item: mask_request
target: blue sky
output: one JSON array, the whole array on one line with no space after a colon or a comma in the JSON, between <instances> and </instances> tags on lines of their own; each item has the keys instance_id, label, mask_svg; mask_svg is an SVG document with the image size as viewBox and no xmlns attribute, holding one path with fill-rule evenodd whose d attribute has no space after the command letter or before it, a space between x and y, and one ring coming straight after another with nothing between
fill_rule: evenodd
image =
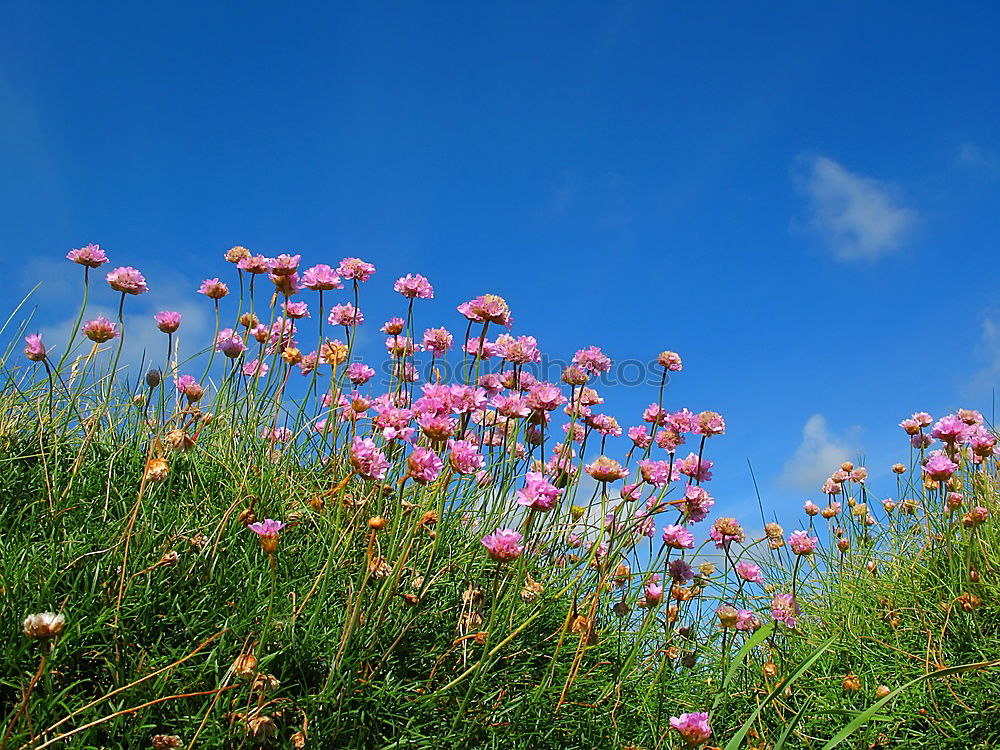
<instances>
[{"instance_id":1,"label":"blue sky","mask_svg":"<svg viewBox=\"0 0 1000 750\"><path fill-rule=\"evenodd\" d=\"M831 462L862 451L889 494L885 468L905 452L896 422L916 409L991 408L993 386L1000 377L1000 304L995 261L1000 233L999 5L995 3L847 2L833 4L613 3L37 3L12 0L0 9L0 255L19 293L45 277L37 320L50 325L70 314L79 279L61 258L70 247L98 241L117 263L141 266L158 295L145 305L183 304L208 321L207 305L188 294L202 278L226 272L220 253L237 242L265 254L299 251L308 265L360 254L380 267L369 306L374 317L392 314L391 280L409 271L427 274L438 292L419 322L460 327L453 305L486 290L507 296L518 320L514 332L533 334L557 357L594 343L618 358L650 357L666 347L682 353L686 370L670 384L668 406L717 409L727 417L730 433L712 448L720 508L752 518L757 511L745 462L752 460L767 504L789 509L810 496ZM606 393L610 410L627 426L656 395L651 388L618 388Z\"/></svg>"}]
</instances>

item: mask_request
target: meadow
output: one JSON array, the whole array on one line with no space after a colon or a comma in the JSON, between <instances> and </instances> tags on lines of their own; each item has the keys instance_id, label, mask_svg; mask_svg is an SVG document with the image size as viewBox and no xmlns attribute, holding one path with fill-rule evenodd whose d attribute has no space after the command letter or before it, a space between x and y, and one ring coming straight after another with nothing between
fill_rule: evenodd
<instances>
[{"instance_id":1,"label":"meadow","mask_svg":"<svg viewBox=\"0 0 1000 750\"><path fill-rule=\"evenodd\" d=\"M80 309L68 341L44 341L20 305L4 325L0 422L0 622L5 642L0 652L1 748L672 748L858 748L1000 748L1000 641L997 435L975 409L934 416L920 411L901 421L894 487L871 487L865 466L840 464L793 519L760 508L759 532L716 512L711 489L713 445L727 437L723 414L673 402L668 382L683 375L682 355L665 350L656 357L660 381L642 414L610 416L597 385L614 363L597 346L579 350L553 383L535 377L541 354L534 338L517 332L506 300L488 292L462 303L440 327L416 326L433 285L418 273L394 281L399 306L379 314L365 306L365 288L382 282L373 265L357 258L305 267L297 254L268 258L235 246L219 258L220 275L196 288L215 317L215 330L187 331L179 313L166 310L147 320L129 314L129 300L149 289L140 270L110 265L105 250L91 244L68 253L65 273L79 275ZM138 328L161 330L163 347L140 366L122 357L123 343ZM384 360L363 362L354 350L360 328L385 337ZM95 299L117 306L117 318L87 315Z\"/></svg>"}]
</instances>

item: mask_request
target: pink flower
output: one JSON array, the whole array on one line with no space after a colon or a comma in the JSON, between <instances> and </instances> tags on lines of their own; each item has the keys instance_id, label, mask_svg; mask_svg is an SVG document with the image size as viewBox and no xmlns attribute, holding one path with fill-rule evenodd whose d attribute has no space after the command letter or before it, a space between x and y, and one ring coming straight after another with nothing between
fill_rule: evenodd
<instances>
[{"instance_id":1,"label":"pink flower","mask_svg":"<svg viewBox=\"0 0 1000 750\"><path fill-rule=\"evenodd\" d=\"M142 274L135 268L126 266L116 268L107 274L106 279L113 290L133 295L137 295L148 291L148 287Z\"/></svg>"},{"instance_id":2,"label":"pink flower","mask_svg":"<svg viewBox=\"0 0 1000 750\"><path fill-rule=\"evenodd\" d=\"M229 358L236 358L247 349L241 336L233 332L231 328L221 330L216 339L216 350L222 353Z\"/></svg>"},{"instance_id":3,"label":"pink flower","mask_svg":"<svg viewBox=\"0 0 1000 750\"><path fill-rule=\"evenodd\" d=\"M657 359L658 363L668 371L671 372L679 372L682 368L682 361L680 355L672 351L666 350L661 352Z\"/></svg>"},{"instance_id":4,"label":"pink flower","mask_svg":"<svg viewBox=\"0 0 1000 750\"><path fill-rule=\"evenodd\" d=\"M297 294L299 290L299 278L296 272L287 273L285 274L273 272L269 274L269 278L275 286L276 292L286 297Z\"/></svg>"},{"instance_id":5,"label":"pink flower","mask_svg":"<svg viewBox=\"0 0 1000 750\"><path fill-rule=\"evenodd\" d=\"M744 580L751 583L764 584L762 572L759 566L755 564L741 561L736 566L736 573Z\"/></svg>"},{"instance_id":6,"label":"pink flower","mask_svg":"<svg viewBox=\"0 0 1000 750\"><path fill-rule=\"evenodd\" d=\"M558 386L547 382L538 382L529 387L526 402L529 408L536 411L553 411L566 402L566 399Z\"/></svg>"},{"instance_id":7,"label":"pink flower","mask_svg":"<svg viewBox=\"0 0 1000 750\"><path fill-rule=\"evenodd\" d=\"M379 330L391 336L394 336L402 333L406 325L406 321L402 318L397 316L391 318L381 326Z\"/></svg>"},{"instance_id":8,"label":"pink flower","mask_svg":"<svg viewBox=\"0 0 1000 750\"><path fill-rule=\"evenodd\" d=\"M759 620L751 611L744 609L740 609L737 613L737 620L735 626L736 630L745 631L755 630L759 628L761 624Z\"/></svg>"},{"instance_id":9,"label":"pink flower","mask_svg":"<svg viewBox=\"0 0 1000 750\"><path fill-rule=\"evenodd\" d=\"M375 272L375 266L357 258L349 257L341 260L336 272L342 279L352 280L358 282L367 282Z\"/></svg>"},{"instance_id":10,"label":"pink flower","mask_svg":"<svg viewBox=\"0 0 1000 750\"><path fill-rule=\"evenodd\" d=\"M671 524L665 527L662 537L665 544L669 547L676 549L692 549L694 546L694 536L686 527L676 524Z\"/></svg>"},{"instance_id":11,"label":"pink flower","mask_svg":"<svg viewBox=\"0 0 1000 750\"><path fill-rule=\"evenodd\" d=\"M262 537L275 537L288 524L270 519L266 519L262 522L258 522L247 525L250 530Z\"/></svg>"},{"instance_id":12,"label":"pink flower","mask_svg":"<svg viewBox=\"0 0 1000 750\"><path fill-rule=\"evenodd\" d=\"M25 356L31 361L44 361L46 357L46 349L44 345L40 334L30 334L24 339L26 344L24 351Z\"/></svg>"},{"instance_id":13,"label":"pink flower","mask_svg":"<svg viewBox=\"0 0 1000 750\"><path fill-rule=\"evenodd\" d=\"M443 467L443 462L432 449L424 447L416 447L408 458L408 475L421 484L426 484L435 480L440 474Z\"/></svg>"},{"instance_id":14,"label":"pink flower","mask_svg":"<svg viewBox=\"0 0 1000 750\"><path fill-rule=\"evenodd\" d=\"M610 358L603 354L600 348L592 346L585 349L578 350L574 356L572 361L590 375L596 376L610 371L612 365Z\"/></svg>"},{"instance_id":15,"label":"pink flower","mask_svg":"<svg viewBox=\"0 0 1000 750\"><path fill-rule=\"evenodd\" d=\"M271 442L280 443L286 443L290 441L292 437L292 431L286 427L273 427L266 430L265 431L264 437Z\"/></svg>"},{"instance_id":16,"label":"pink flower","mask_svg":"<svg viewBox=\"0 0 1000 750\"><path fill-rule=\"evenodd\" d=\"M211 278L203 281L199 287L197 292L217 301L229 294L228 286L217 278Z\"/></svg>"},{"instance_id":17,"label":"pink flower","mask_svg":"<svg viewBox=\"0 0 1000 750\"><path fill-rule=\"evenodd\" d=\"M716 548L728 550L733 540L741 544L745 539L745 533L738 521L731 517L722 517L717 519L710 529L710 536L715 543Z\"/></svg>"},{"instance_id":18,"label":"pink flower","mask_svg":"<svg viewBox=\"0 0 1000 750\"><path fill-rule=\"evenodd\" d=\"M161 331L165 333L172 334L178 330L181 320L181 313L172 311L162 311L154 315L154 320Z\"/></svg>"},{"instance_id":19,"label":"pink flower","mask_svg":"<svg viewBox=\"0 0 1000 750\"><path fill-rule=\"evenodd\" d=\"M240 259L237 264L238 269L255 275L269 273L270 269L270 261L262 255L257 254L245 257Z\"/></svg>"},{"instance_id":20,"label":"pink flower","mask_svg":"<svg viewBox=\"0 0 1000 750\"><path fill-rule=\"evenodd\" d=\"M487 294L475 298L458 306L457 310L471 322L484 323L494 323L503 325L509 329L512 324L512 317L508 306L505 300L497 295Z\"/></svg>"},{"instance_id":21,"label":"pink flower","mask_svg":"<svg viewBox=\"0 0 1000 750\"><path fill-rule=\"evenodd\" d=\"M466 440L449 440L448 444L449 452L449 462L452 468L458 473L464 475L472 474L483 468L485 463L484 457L480 454L475 444Z\"/></svg>"},{"instance_id":22,"label":"pink flower","mask_svg":"<svg viewBox=\"0 0 1000 750\"><path fill-rule=\"evenodd\" d=\"M296 302L287 301L284 306L284 311L288 318L293 319L300 319L310 317L307 303L302 301Z\"/></svg>"},{"instance_id":23,"label":"pink flower","mask_svg":"<svg viewBox=\"0 0 1000 750\"><path fill-rule=\"evenodd\" d=\"M716 502L704 488L694 485L688 484L685 490L685 494L679 504L679 508L683 513L686 520L693 522L698 522L704 520L707 516L711 508Z\"/></svg>"},{"instance_id":24,"label":"pink flower","mask_svg":"<svg viewBox=\"0 0 1000 750\"><path fill-rule=\"evenodd\" d=\"M788 542L793 552L798 555L810 555L815 551L818 541L818 537L810 537L806 531L799 530L793 532L789 535Z\"/></svg>"},{"instance_id":25,"label":"pink flower","mask_svg":"<svg viewBox=\"0 0 1000 750\"><path fill-rule=\"evenodd\" d=\"M443 414L423 414L416 420L423 433L433 442L438 442L451 437L457 427L457 420Z\"/></svg>"},{"instance_id":26,"label":"pink flower","mask_svg":"<svg viewBox=\"0 0 1000 750\"><path fill-rule=\"evenodd\" d=\"M380 451L374 441L369 438L363 438L356 436L352 441L349 451L349 457L352 465L356 472L362 476L371 479L380 480L384 479L387 470L390 465L384 454Z\"/></svg>"},{"instance_id":27,"label":"pink flower","mask_svg":"<svg viewBox=\"0 0 1000 750\"><path fill-rule=\"evenodd\" d=\"M646 584L644 593L646 605L649 607L657 605L662 600L663 592L663 586L652 582Z\"/></svg>"},{"instance_id":28,"label":"pink flower","mask_svg":"<svg viewBox=\"0 0 1000 750\"><path fill-rule=\"evenodd\" d=\"M516 498L519 504L535 510L544 511L550 510L564 491L555 487L540 472L528 472L525 479L525 486L518 490Z\"/></svg>"},{"instance_id":29,"label":"pink flower","mask_svg":"<svg viewBox=\"0 0 1000 750\"><path fill-rule=\"evenodd\" d=\"M585 466L585 470L591 477L600 482L610 482L622 479L628 476L629 472L617 461L604 456L600 456L591 463Z\"/></svg>"},{"instance_id":30,"label":"pink flower","mask_svg":"<svg viewBox=\"0 0 1000 750\"><path fill-rule=\"evenodd\" d=\"M713 462L707 459L701 458L695 453L690 453L687 458L675 461L675 467L679 472L699 481L709 481L713 478L710 470L713 466Z\"/></svg>"},{"instance_id":31,"label":"pink flower","mask_svg":"<svg viewBox=\"0 0 1000 750\"><path fill-rule=\"evenodd\" d=\"M187 374L178 376L175 380L175 386L178 392L182 393L192 402L200 400L204 394L204 390L192 375Z\"/></svg>"},{"instance_id":32,"label":"pink flower","mask_svg":"<svg viewBox=\"0 0 1000 750\"><path fill-rule=\"evenodd\" d=\"M339 304L331 308L328 318L328 322L333 325L352 326L361 325L364 321L364 317L360 310L355 308L353 304L349 303Z\"/></svg>"},{"instance_id":33,"label":"pink flower","mask_svg":"<svg viewBox=\"0 0 1000 750\"><path fill-rule=\"evenodd\" d=\"M777 622L781 622L789 628L795 628L798 616L801 611L794 597L790 594L776 594L772 601L772 616Z\"/></svg>"},{"instance_id":34,"label":"pink flower","mask_svg":"<svg viewBox=\"0 0 1000 750\"><path fill-rule=\"evenodd\" d=\"M695 712L693 713L685 713L678 717L671 717L669 721L672 728L677 730L689 746L697 746L705 743L713 735L709 723L709 715L705 712Z\"/></svg>"},{"instance_id":35,"label":"pink flower","mask_svg":"<svg viewBox=\"0 0 1000 750\"><path fill-rule=\"evenodd\" d=\"M269 365L265 362L256 359L251 362L244 364L242 368L242 373L246 376L250 376L265 377L269 370Z\"/></svg>"},{"instance_id":36,"label":"pink flower","mask_svg":"<svg viewBox=\"0 0 1000 750\"><path fill-rule=\"evenodd\" d=\"M375 374L375 370L365 364L358 362L354 362L347 366L346 371L347 378L355 385L361 385L369 381Z\"/></svg>"},{"instance_id":37,"label":"pink flower","mask_svg":"<svg viewBox=\"0 0 1000 750\"><path fill-rule=\"evenodd\" d=\"M444 328L431 328L424 331L422 342L425 349L431 352L434 357L439 357L443 355L453 347L453 335Z\"/></svg>"},{"instance_id":38,"label":"pink flower","mask_svg":"<svg viewBox=\"0 0 1000 750\"><path fill-rule=\"evenodd\" d=\"M66 255L67 259L90 268L96 268L109 261L104 251L98 244L89 244L79 249L73 249Z\"/></svg>"},{"instance_id":39,"label":"pink flower","mask_svg":"<svg viewBox=\"0 0 1000 750\"><path fill-rule=\"evenodd\" d=\"M301 255L280 254L275 258L270 260L270 273L277 276L289 276L295 273L301 260Z\"/></svg>"},{"instance_id":40,"label":"pink flower","mask_svg":"<svg viewBox=\"0 0 1000 750\"><path fill-rule=\"evenodd\" d=\"M480 337L477 337L466 342L463 346L463 350L474 357L484 360L492 358L496 353L496 349L493 343Z\"/></svg>"},{"instance_id":41,"label":"pink flower","mask_svg":"<svg viewBox=\"0 0 1000 750\"><path fill-rule=\"evenodd\" d=\"M951 461L945 453L941 451L933 451L923 467L924 472L932 479L936 481L946 481L951 477L958 468L958 464Z\"/></svg>"},{"instance_id":42,"label":"pink flower","mask_svg":"<svg viewBox=\"0 0 1000 750\"><path fill-rule=\"evenodd\" d=\"M917 412L912 415L912 419L921 427L929 427L933 422L933 418L928 412Z\"/></svg>"},{"instance_id":43,"label":"pink flower","mask_svg":"<svg viewBox=\"0 0 1000 750\"><path fill-rule=\"evenodd\" d=\"M649 405L645 410L643 414L643 420L648 423L655 424L659 426L664 426L668 424L670 419L670 415L668 411L664 409L659 405L654 403Z\"/></svg>"},{"instance_id":44,"label":"pink flower","mask_svg":"<svg viewBox=\"0 0 1000 750\"><path fill-rule=\"evenodd\" d=\"M954 415L949 415L944 417L935 424L931 432L932 437L950 445L954 445L965 441L970 432L970 426L958 417Z\"/></svg>"},{"instance_id":45,"label":"pink flower","mask_svg":"<svg viewBox=\"0 0 1000 750\"><path fill-rule=\"evenodd\" d=\"M398 279L394 284L394 291L398 292L407 299L432 299L434 295L432 287L427 279L423 276L419 274L414 275L409 274Z\"/></svg>"},{"instance_id":46,"label":"pink flower","mask_svg":"<svg viewBox=\"0 0 1000 750\"><path fill-rule=\"evenodd\" d=\"M500 334L497 338L494 345L497 352L504 359L513 364L520 365L539 362L541 356L534 336L524 336L514 337L508 334Z\"/></svg>"},{"instance_id":47,"label":"pink flower","mask_svg":"<svg viewBox=\"0 0 1000 750\"><path fill-rule=\"evenodd\" d=\"M804 504L803 508L807 515L812 516L816 516L820 511L820 507L810 500Z\"/></svg>"},{"instance_id":48,"label":"pink flower","mask_svg":"<svg viewBox=\"0 0 1000 750\"><path fill-rule=\"evenodd\" d=\"M118 337L119 333L115 324L107 319L102 315L97 318L86 322L82 327L82 332L87 338L96 343L102 343Z\"/></svg>"},{"instance_id":49,"label":"pink flower","mask_svg":"<svg viewBox=\"0 0 1000 750\"><path fill-rule=\"evenodd\" d=\"M652 443L653 437L647 429L641 426L628 427L627 434L636 447L643 449L649 447Z\"/></svg>"},{"instance_id":50,"label":"pink flower","mask_svg":"<svg viewBox=\"0 0 1000 750\"><path fill-rule=\"evenodd\" d=\"M830 495L835 495L841 493L842 487L840 483L836 482L831 478L828 478L825 482L822 488L822 493Z\"/></svg>"},{"instance_id":51,"label":"pink flower","mask_svg":"<svg viewBox=\"0 0 1000 750\"><path fill-rule=\"evenodd\" d=\"M318 264L304 271L301 280L301 286L308 289L316 291L325 291L344 288L340 278L330 266L325 264Z\"/></svg>"},{"instance_id":52,"label":"pink flower","mask_svg":"<svg viewBox=\"0 0 1000 750\"><path fill-rule=\"evenodd\" d=\"M497 562L510 562L518 558L523 551L521 534L514 529L498 528L491 534L484 536L481 541L486 548L490 557Z\"/></svg>"},{"instance_id":53,"label":"pink flower","mask_svg":"<svg viewBox=\"0 0 1000 750\"><path fill-rule=\"evenodd\" d=\"M710 411L703 411L698 415L696 424L694 428L693 433L708 437L725 433L725 422L721 415L716 412Z\"/></svg>"},{"instance_id":54,"label":"pink flower","mask_svg":"<svg viewBox=\"0 0 1000 750\"><path fill-rule=\"evenodd\" d=\"M644 459L637 462L643 481L653 485L657 488L666 486L672 479L671 474L670 461Z\"/></svg>"}]
</instances>

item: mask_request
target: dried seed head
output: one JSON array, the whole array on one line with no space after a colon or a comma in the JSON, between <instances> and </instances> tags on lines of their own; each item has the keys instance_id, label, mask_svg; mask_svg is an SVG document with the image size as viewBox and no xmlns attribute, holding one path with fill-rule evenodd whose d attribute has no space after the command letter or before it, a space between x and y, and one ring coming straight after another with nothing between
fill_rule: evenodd
<instances>
[{"instance_id":1,"label":"dried seed head","mask_svg":"<svg viewBox=\"0 0 1000 750\"><path fill-rule=\"evenodd\" d=\"M875 694L878 699L881 699L886 697L891 693L891 689L885 685L879 685L876 689Z\"/></svg>"},{"instance_id":2,"label":"dried seed head","mask_svg":"<svg viewBox=\"0 0 1000 750\"><path fill-rule=\"evenodd\" d=\"M264 693L269 693L274 691L280 686L280 682L273 675L260 673L254 679L251 687L252 691Z\"/></svg>"},{"instance_id":3,"label":"dried seed head","mask_svg":"<svg viewBox=\"0 0 1000 750\"><path fill-rule=\"evenodd\" d=\"M166 460L162 458L153 458L147 462L144 472L143 479L147 482L158 483L164 481L167 477L169 473L169 466Z\"/></svg>"},{"instance_id":4,"label":"dried seed head","mask_svg":"<svg viewBox=\"0 0 1000 750\"><path fill-rule=\"evenodd\" d=\"M769 679L773 679L777 676L778 672L776 664L772 661L769 661L764 664L762 668L762 672L765 677Z\"/></svg>"},{"instance_id":5,"label":"dried seed head","mask_svg":"<svg viewBox=\"0 0 1000 750\"><path fill-rule=\"evenodd\" d=\"M613 610L615 614L619 617L626 617L630 613L631 609L629 605L626 601L619 601L613 605ZM523 591L522 593L522 599L523 597Z\"/></svg>"},{"instance_id":6,"label":"dried seed head","mask_svg":"<svg viewBox=\"0 0 1000 750\"><path fill-rule=\"evenodd\" d=\"M248 249L242 246L235 246L226 251L224 256L227 261L231 263L237 263L241 260L251 257L251 253Z\"/></svg>"},{"instance_id":7,"label":"dried seed head","mask_svg":"<svg viewBox=\"0 0 1000 750\"><path fill-rule=\"evenodd\" d=\"M306 737L305 732L300 730L292 734L290 738L292 746L296 750L300 750L306 746Z\"/></svg>"},{"instance_id":8,"label":"dried seed head","mask_svg":"<svg viewBox=\"0 0 1000 750\"><path fill-rule=\"evenodd\" d=\"M23 622L23 633L30 638L40 640L45 640L53 638L61 633L65 624L64 615L51 612L43 612L29 615Z\"/></svg>"},{"instance_id":9,"label":"dried seed head","mask_svg":"<svg viewBox=\"0 0 1000 750\"><path fill-rule=\"evenodd\" d=\"M712 576L716 572L716 568L714 564L710 562L703 562L698 566L698 570L700 574L704 577L708 577Z\"/></svg>"},{"instance_id":10,"label":"dried seed head","mask_svg":"<svg viewBox=\"0 0 1000 750\"><path fill-rule=\"evenodd\" d=\"M187 540L193 549L199 550L203 549L207 544L208 540L205 534L199 532Z\"/></svg>"},{"instance_id":11,"label":"dried seed head","mask_svg":"<svg viewBox=\"0 0 1000 750\"><path fill-rule=\"evenodd\" d=\"M186 452L193 448L195 443L194 438L189 435L181 428L175 428L168 431L165 437L167 443L170 448L176 451Z\"/></svg>"},{"instance_id":12,"label":"dried seed head","mask_svg":"<svg viewBox=\"0 0 1000 750\"><path fill-rule=\"evenodd\" d=\"M153 736L151 743L153 750L173 750L182 746L182 741L180 737L176 735L163 735L159 734Z\"/></svg>"},{"instance_id":13,"label":"dried seed head","mask_svg":"<svg viewBox=\"0 0 1000 750\"><path fill-rule=\"evenodd\" d=\"M901 474L905 473L906 469L905 465L901 463L897 463L892 466L892 471L897 474Z\"/></svg>"},{"instance_id":14,"label":"dried seed head","mask_svg":"<svg viewBox=\"0 0 1000 750\"><path fill-rule=\"evenodd\" d=\"M842 684L844 692L858 692L861 688L860 678L849 672L844 678Z\"/></svg>"},{"instance_id":15,"label":"dried seed head","mask_svg":"<svg viewBox=\"0 0 1000 750\"><path fill-rule=\"evenodd\" d=\"M289 365L295 365L302 361L303 356L301 351L299 349L292 347L286 347L281 355L282 359Z\"/></svg>"},{"instance_id":16,"label":"dried seed head","mask_svg":"<svg viewBox=\"0 0 1000 750\"><path fill-rule=\"evenodd\" d=\"M163 554L158 564L161 566L175 566L179 561L179 554L174 550L170 550Z\"/></svg>"},{"instance_id":17,"label":"dried seed head","mask_svg":"<svg viewBox=\"0 0 1000 750\"><path fill-rule=\"evenodd\" d=\"M841 470L845 472L850 472L854 470L854 465L851 461L846 461L841 464Z\"/></svg>"},{"instance_id":18,"label":"dried seed head","mask_svg":"<svg viewBox=\"0 0 1000 750\"><path fill-rule=\"evenodd\" d=\"M539 582L533 580L529 574L520 594L522 600L529 603L536 601L539 598L543 591L543 585Z\"/></svg>"},{"instance_id":19,"label":"dried seed head","mask_svg":"<svg viewBox=\"0 0 1000 750\"><path fill-rule=\"evenodd\" d=\"M385 528L386 524L386 519L381 516L373 516L369 518L368 523L369 528L374 531L379 531Z\"/></svg>"},{"instance_id":20,"label":"dried seed head","mask_svg":"<svg viewBox=\"0 0 1000 750\"><path fill-rule=\"evenodd\" d=\"M383 556L373 557L369 564L369 570L372 576L376 578L386 578L391 572L391 567L386 559Z\"/></svg>"},{"instance_id":21,"label":"dried seed head","mask_svg":"<svg viewBox=\"0 0 1000 750\"><path fill-rule=\"evenodd\" d=\"M232 666L233 673L240 679L246 681L251 679L256 676L257 670L257 660L253 653L246 653L238 656Z\"/></svg>"},{"instance_id":22,"label":"dried seed head","mask_svg":"<svg viewBox=\"0 0 1000 750\"><path fill-rule=\"evenodd\" d=\"M246 730L249 737L262 743L276 734L276 726L272 718L267 715L258 715L246 719Z\"/></svg>"},{"instance_id":23,"label":"dried seed head","mask_svg":"<svg viewBox=\"0 0 1000 750\"><path fill-rule=\"evenodd\" d=\"M257 518L255 512L250 508L245 508L239 513L238 520L241 524L246 525L256 522Z\"/></svg>"}]
</instances>

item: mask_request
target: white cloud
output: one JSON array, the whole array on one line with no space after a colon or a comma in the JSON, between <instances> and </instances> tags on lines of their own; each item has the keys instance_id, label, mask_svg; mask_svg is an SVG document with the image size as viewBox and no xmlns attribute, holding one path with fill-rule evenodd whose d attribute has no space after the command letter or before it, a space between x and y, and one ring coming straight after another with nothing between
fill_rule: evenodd
<instances>
[{"instance_id":1,"label":"white cloud","mask_svg":"<svg viewBox=\"0 0 1000 750\"><path fill-rule=\"evenodd\" d=\"M837 162L825 156L799 158L800 171L795 176L796 190L808 200L808 224L833 251L838 260L875 260L899 248L916 223L918 216L915 210L902 204L891 185L847 170Z\"/></svg>"},{"instance_id":2,"label":"white cloud","mask_svg":"<svg viewBox=\"0 0 1000 750\"><path fill-rule=\"evenodd\" d=\"M805 423L802 433L802 441L791 458L786 462L778 479L781 485L806 492L817 493L827 477L839 468L840 464L855 457L858 453L856 443L856 428L851 430L848 435L839 436L831 432L823 414L814 414Z\"/></svg>"},{"instance_id":3,"label":"white cloud","mask_svg":"<svg viewBox=\"0 0 1000 750\"><path fill-rule=\"evenodd\" d=\"M960 145L957 152L956 161L959 166L984 174L989 177L1000 176L1000 155L996 152L971 142L967 142Z\"/></svg>"},{"instance_id":4,"label":"white cloud","mask_svg":"<svg viewBox=\"0 0 1000 750\"><path fill-rule=\"evenodd\" d=\"M984 361L983 366L969 377L962 387L962 391L965 396L981 396L1000 386L1000 316L995 311L984 315L981 325L981 338L975 350L979 358Z\"/></svg>"}]
</instances>

